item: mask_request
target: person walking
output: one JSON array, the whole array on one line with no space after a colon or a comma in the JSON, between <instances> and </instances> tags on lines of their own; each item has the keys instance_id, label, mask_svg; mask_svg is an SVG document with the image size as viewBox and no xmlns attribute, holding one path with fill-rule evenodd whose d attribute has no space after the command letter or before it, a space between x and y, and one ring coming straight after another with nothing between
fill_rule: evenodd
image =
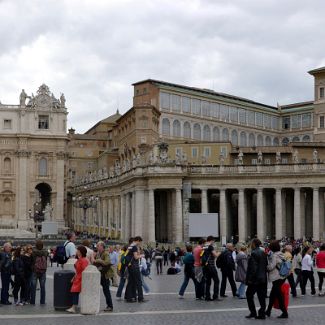
<instances>
[{"instance_id":1,"label":"person walking","mask_svg":"<svg viewBox=\"0 0 325 325\"><path fill-rule=\"evenodd\" d=\"M215 250L213 245L214 243L214 236L208 236L205 246L203 249L204 251L201 259L201 263L203 268L203 272L205 279L205 301L219 300L219 279L216 267L216 259L219 255ZM210 286L211 288L212 279L214 284L213 291L213 295L211 300Z\"/></svg>"},{"instance_id":2,"label":"person walking","mask_svg":"<svg viewBox=\"0 0 325 325\"><path fill-rule=\"evenodd\" d=\"M301 266L302 272L302 287L301 285L302 296L305 296L306 292L306 285L308 280L310 281L311 287L311 294L313 297L316 293L315 286L315 282L313 268L313 261L311 256L313 252L314 248L312 246L308 247L303 248L302 259L302 268Z\"/></svg>"},{"instance_id":3,"label":"person walking","mask_svg":"<svg viewBox=\"0 0 325 325\"><path fill-rule=\"evenodd\" d=\"M121 249L119 257L118 269L118 273L120 277L120 280L116 295L117 299L120 300L122 299L122 292L126 282L125 270L126 268L126 257L128 250L128 246L125 246ZM130 239L131 241L132 242L128 244L130 244L134 241Z\"/></svg>"},{"instance_id":4,"label":"person walking","mask_svg":"<svg viewBox=\"0 0 325 325\"><path fill-rule=\"evenodd\" d=\"M75 271L76 272L72 280L71 279L72 284L70 292L72 293L72 305L69 309L65 310L70 313L76 313L77 311L76 309L78 305L79 301L79 296L81 291L82 285L82 274L83 272L89 264L89 260L87 257L87 251L86 247L82 245L77 247L76 252L77 261L74 265Z\"/></svg>"},{"instance_id":5,"label":"person walking","mask_svg":"<svg viewBox=\"0 0 325 325\"><path fill-rule=\"evenodd\" d=\"M143 294L147 296L150 292L150 289L147 283L145 282L144 277L150 276L149 275L149 271L147 262L144 251L143 250L139 253L141 254L140 263L140 268L141 280L144 293Z\"/></svg>"},{"instance_id":6,"label":"person walking","mask_svg":"<svg viewBox=\"0 0 325 325\"><path fill-rule=\"evenodd\" d=\"M109 254L105 249L105 244L103 241L99 241L96 246L97 250L97 253L95 257L94 264L97 267L101 274L101 284L106 301L106 307L103 311L109 312L113 311L113 304L111 296L110 287L110 280L113 276L113 271L111 267L111 263Z\"/></svg>"},{"instance_id":7,"label":"person walking","mask_svg":"<svg viewBox=\"0 0 325 325\"><path fill-rule=\"evenodd\" d=\"M324 278L325 276L325 245L324 243L320 246L320 250L319 252L316 256L316 261L317 273L319 278L319 282L318 286L319 290L319 296L324 296L325 294L322 290Z\"/></svg>"},{"instance_id":8,"label":"person walking","mask_svg":"<svg viewBox=\"0 0 325 325\"><path fill-rule=\"evenodd\" d=\"M198 243L193 252L194 258L194 270L196 282L197 284L195 289L196 293L196 300L200 300L204 299L205 291L205 279L203 273L203 269L201 263L201 255L205 241L205 239L201 238Z\"/></svg>"},{"instance_id":9,"label":"person walking","mask_svg":"<svg viewBox=\"0 0 325 325\"><path fill-rule=\"evenodd\" d=\"M117 276L118 258L119 258L118 254L113 246L112 246L110 247L109 248L109 254L111 266L112 272L112 279L111 277L112 282L112 286L117 287L118 287L118 274Z\"/></svg>"},{"instance_id":10,"label":"person walking","mask_svg":"<svg viewBox=\"0 0 325 325\"><path fill-rule=\"evenodd\" d=\"M187 244L186 248L186 252L183 259L184 267L184 279L179 291L179 298L182 299L184 298L184 294L190 279L192 279L195 289L197 285L197 282L195 278L194 267L194 257L192 253L192 246Z\"/></svg>"},{"instance_id":11,"label":"person walking","mask_svg":"<svg viewBox=\"0 0 325 325\"><path fill-rule=\"evenodd\" d=\"M266 303L265 301L266 297L265 287L267 282L267 257L263 250L260 247L262 242L256 238L251 241L251 252L248 258L247 270L246 275L246 283L247 287L246 294L247 302L250 313L246 318L250 318L265 319L265 315ZM260 304L260 308L257 315L254 299L256 293Z\"/></svg>"},{"instance_id":12,"label":"person walking","mask_svg":"<svg viewBox=\"0 0 325 325\"><path fill-rule=\"evenodd\" d=\"M293 263L293 269L296 276L295 286L297 289L298 284L300 285L300 289L301 289L302 283L302 271L301 273L302 260L301 247L299 246L294 250Z\"/></svg>"},{"instance_id":13,"label":"person walking","mask_svg":"<svg viewBox=\"0 0 325 325\"><path fill-rule=\"evenodd\" d=\"M288 275L287 279L290 285L292 297L297 297L296 285L295 282L293 274L294 272L293 263L292 250L292 246L290 245L286 245L284 249L284 256L285 260L290 262L292 266L289 276Z\"/></svg>"},{"instance_id":14,"label":"person walking","mask_svg":"<svg viewBox=\"0 0 325 325\"><path fill-rule=\"evenodd\" d=\"M35 304L37 281L39 281L40 287L40 304L43 305L45 304L46 292L45 283L46 285L46 274L47 266L48 252L43 249L43 243L40 239L36 241L35 249L32 253L32 268L33 274L32 272L31 291L31 305L35 305Z\"/></svg>"},{"instance_id":15,"label":"person walking","mask_svg":"<svg viewBox=\"0 0 325 325\"><path fill-rule=\"evenodd\" d=\"M19 245L14 251L12 265L12 273L14 276L14 288L13 290L14 302L16 306L21 306L25 303L23 303L25 295L25 291L26 285L25 286L24 267L24 263L21 254L22 249Z\"/></svg>"},{"instance_id":16,"label":"person walking","mask_svg":"<svg viewBox=\"0 0 325 325\"><path fill-rule=\"evenodd\" d=\"M283 313L277 318L288 318L288 313L284 303L284 297L282 293L281 288L287 278L280 276L280 270L282 262L285 261L285 256L280 250L280 245L279 241L271 241L269 248L270 251L268 255L268 263L267 268L269 281L272 282L272 286L269 299L269 304L267 309L265 313L270 318L272 308L275 301L277 299L279 303L279 308Z\"/></svg>"},{"instance_id":17,"label":"person walking","mask_svg":"<svg viewBox=\"0 0 325 325\"><path fill-rule=\"evenodd\" d=\"M162 274L163 260L163 254L159 247L158 247L154 250L153 254L153 258L155 259L156 268L157 272L157 275Z\"/></svg>"},{"instance_id":18,"label":"person walking","mask_svg":"<svg viewBox=\"0 0 325 325\"><path fill-rule=\"evenodd\" d=\"M3 245L3 252L0 253L0 262L1 280L2 284L1 293L1 304L4 305L9 305L13 304L9 301L9 289L11 281L11 275L12 259L11 252L12 248L11 244L8 242Z\"/></svg>"},{"instance_id":19,"label":"person walking","mask_svg":"<svg viewBox=\"0 0 325 325\"><path fill-rule=\"evenodd\" d=\"M128 280L125 294L125 298L127 302L135 302L138 300L139 303L145 302L143 295L141 277L139 265L139 261L141 257L138 247L142 241L142 239L140 236L137 236L133 239L133 243L128 247L128 253L126 257L126 271L128 274Z\"/></svg>"},{"instance_id":20,"label":"person walking","mask_svg":"<svg viewBox=\"0 0 325 325\"><path fill-rule=\"evenodd\" d=\"M225 295L227 279L228 279L232 291L233 297L236 297L237 288L234 279L235 263L233 257L234 245L231 243L227 243L225 251L220 254L217 260L217 266L219 266L221 270L222 275L222 279L220 291L220 296L223 297L227 297L226 293Z\"/></svg>"},{"instance_id":21,"label":"person walking","mask_svg":"<svg viewBox=\"0 0 325 325\"><path fill-rule=\"evenodd\" d=\"M245 286L247 267L248 260L247 257L247 247L244 245L242 245L239 252L236 257L237 269L236 267L235 278L236 282L240 282L240 284L237 290L237 295L239 299L246 299L245 292L246 284Z\"/></svg>"}]
</instances>

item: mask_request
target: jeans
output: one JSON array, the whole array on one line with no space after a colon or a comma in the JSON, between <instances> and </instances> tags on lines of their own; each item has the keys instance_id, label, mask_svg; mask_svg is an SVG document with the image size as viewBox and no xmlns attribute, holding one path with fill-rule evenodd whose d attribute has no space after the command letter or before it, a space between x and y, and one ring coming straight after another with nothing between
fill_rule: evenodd
<instances>
[{"instance_id":1,"label":"jeans","mask_svg":"<svg viewBox=\"0 0 325 325\"><path fill-rule=\"evenodd\" d=\"M260 308L258 312L259 317L260 316L265 316L266 303L265 298L265 283L261 283L263 284L249 284L246 291L246 295L248 307L250 311L250 314L255 316L257 314L254 301L254 296L256 292L261 307Z\"/></svg>"},{"instance_id":2,"label":"jeans","mask_svg":"<svg viewBox=\"0 0 325 325\"><path fill-rule=\"evenodd\" d=\"M183 296L188 285L190 279L192 279L193 282L195 287L197 286L197 284L194 274L191 276L188 275L184 273L184 278L183 282L179 291L179 295L182 296ZM197 298L199 298L198 296Z\"/></svg>"},{"instance_id":3,"label":"jeans","mask_svg":"<svg viewBox=\"0 0 325 325\"><path fill-rule=\"evenodd\" d=\"M205 299L207 299L207 300L211 298L210 289L212 281L212 279L214 283L213 292L213 299L217 299L219 295L219 279L217 271L217 269L209 266L203 268L204 275L205 279Z\"/></svg>"},{"instance_id":4,"label":"jeans","mask_svg":"<svg viewBox=\"0 0 325 325\"><path fill-rule=\"evenodd\" d=\"M81 293L77 292L73 292L72 295L72 304L76 306L78 305L79 301L79 294Z\"/></svg>"},{"instance_id":5,"label":"jeans","mask_svg":"<svg viewBox=\"0 0 325 325\"><path fill-rule=\"evenodd\" d=\"M141 278L139 267L135 266L131 266L128 270L129 271L127 287L126 288L125 297L127 301L130 301L134 299L138 296L138 301L142 301L143 299L143 294Z\"/></svg>"},{"instance_id":6,"label":"jeans","mask_svg":"<svg viewBox=\"0 0 325 325\"><path fill-rule=\"evenodd\" d=\"M101 276L101 287L102 285L104 295L106 300L106 305L109 307L113 308L113 305L110 290L109 285L110 287L110 280L105 278L105 276Z\"/></svg>"},{"instance_id":7,"label":"jeans","mask_svg":"<svg viewBox=\"0 0 325 325\"><path fill-rule=\"evenodd\" d=\"M149 287L144 280L144 276L141 274L142 287L143 287L145 293L149 293L150 291Z\"/></svg>"},{"instance_id":8,"label":"jeans","mask_svg":"<svg viewBox=\"0 0 325 325\"><path fill-rule=\"evenodd\" d=\"M287 278L290 285L291 291L292 296L295 297L297 296L296 285L294 279L293 273L291 273Z\"/></svg>"},{"instance_id":9,"label":"jeans","mask_svg":"<svg viewBox=\"0 0 325 325\"><path fill-rule=\"evenodd\" d=\"M306 285L308 280L308 278L311 284L311 293L313 296L316 292L315 287L315 281L313 273L313 271L302 270L302 282L303 282L301 287L301 291L302 295L305 295L306 293Z\"/></svg>"},{"instance_id":10,"label":"jeans","mask_svg":"<svg viewBox=\"0 0 325 325\"><path fill-rule=\"evenodd\" d=\"M46 277L46 273L38 274L34 273L32 274L31 289L31 304L35 304L36 293L37 281L38 280L40 284L40 304L45 304L45 300L46 294L45 289Z\"/></svg>"},{"instance_id":11,"label":"jeans","mask_svg":"<svg viewBox=\"0 0 325 325\"><path fill-rule=\"evenodd\" d=\"M120 280L116 295L117 298L121 298L123 289L125 285L126 281L126 278L124 276L124 275L120 277Z\"/></svg>"},{"instance_id":12,"label":"jeans","mask_svg":"<svg viewBox=\"0 0 325 325\"><path fill-rule=\"evenodd\" d=\"M162 258L156 258L155 260L156 264L157 274L162 274Z\"/></svg>"},{"instance_id":13,"label":"jeans","mask_svg":"<svg viewBox=\"0 0 325 325\"><path fill-rule=\"evenodd\" d=\"M240 283L239 288L238 286L237 293L238 297L244 299L245 297L245 293L246 287L245 283L241 282L243 283Z\"/></svg>"},{"instance_id":14,"label":"jeans","mask_svg":"<svg viewBox=\"0 0 325 325\"><path fill-rule=\"evenodd\" d=\"M31 290L32 278L32 274L25 276L25 289L24 302L30 302L31 298Z\"/></svg>"},{"instance_id":15,"label":"jeans","mask_svg":"<svg viewBox=\"0 0 325 325\"><path fill-rule=\"evenodd\" d=\"M1 272L2 290L1 288L1 303L3 304L8 302L9 298L9 288L11 280L11 273Z\"/></svg>"},{"instance_id":16,"label":"jeans","mask_svg":"<svg viewBox=\"0 0 325 325\"><path fill-rule=\"evenodd\" d=\"M287 310L284 304L284 297L282 293L281 288L285 281L285 279L278 279L280 280L273 281L271 290L270 295L268 309L267 307L268 312L271 312L275 299L277 299L279 303L279 308L285 315L287 312Z\"/></svg>"}]
</instances>

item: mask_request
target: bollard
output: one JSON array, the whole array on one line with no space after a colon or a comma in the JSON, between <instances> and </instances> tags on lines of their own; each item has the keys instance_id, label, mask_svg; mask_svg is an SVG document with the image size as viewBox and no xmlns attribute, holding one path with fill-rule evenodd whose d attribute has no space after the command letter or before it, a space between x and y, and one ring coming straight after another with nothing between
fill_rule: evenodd
<instances>
[{"instance_id":1,"label":"bollard","mask_svg":"<svg viewBox=\"0 0 325 325\"><path fill-rule=\"evenodd\" d=\"M80 306L81 314L98 314L100 307L100 283L101 275L97 268L93 265L89 265L82 273L82 287L80 297Z\"/></svg>"},{"instance_id":2,"label":"bollard","mask_svg":"<svg viewBox=\"0 0 325 325\"><path fill-rule=\"evenodd\" d=\"M70 270L74 272L75 272L74 264L76 263L77 259L73 258L69 258L67 262L65 263L63 267L65 271L66 270Z\"/></svg>"}]
</instances>

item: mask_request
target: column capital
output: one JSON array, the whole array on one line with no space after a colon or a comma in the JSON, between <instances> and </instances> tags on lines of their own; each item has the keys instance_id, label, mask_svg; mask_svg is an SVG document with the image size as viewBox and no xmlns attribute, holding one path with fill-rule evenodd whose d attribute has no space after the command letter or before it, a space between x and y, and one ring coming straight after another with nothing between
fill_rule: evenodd
<instances>
[{"instance_id":1,"label":"column capital","mask_svg":"<svg viewBox=\"0 0 325 325\"><path fill-rule=\"evenodd\" d=\"M313 191L319 191L319 187L313 187Z\"/></svg>"}]
</instances>

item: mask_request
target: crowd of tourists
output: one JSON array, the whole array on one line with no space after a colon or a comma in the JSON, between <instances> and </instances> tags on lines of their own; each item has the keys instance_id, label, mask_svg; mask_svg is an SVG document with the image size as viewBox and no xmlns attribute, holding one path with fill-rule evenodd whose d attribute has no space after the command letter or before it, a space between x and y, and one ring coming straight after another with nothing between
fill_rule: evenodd
<instances>
[{"instance_id":1,"label":"crowd of tourists","mask_svg":"<svg viewBox=\"0 0 325 325\"><path fill-rule=\"evenodd\" d=\"M1 290L1 305L11 305L10 292L13 297L13 303L20 307L27 304L35 305L37 287L40 292L40 304L46 304L46 275L47 267L56 264L63 267L69 259L75 258L75 273L71 284L72 306L66 310L71 313L76 313L82 286L82 273L90 263L97 267L101 274L101 284L106 302L105 312L114 311L110 285L117 287L116 296L117 300L124 300L129 303L146 302L144 296L149 295L150 289L146 279L150 278L151 271L153 264L157 275L165 274L170 275L179 274L183 268L184 277L178 293L180 299L184 299L186 289L190 280L194 283L196 300L217 301L226 298L226 286L229 281L232 296L239 299L246 299L250 313L247 318L265 319L271 315L272 308L276 306L283 313L278 318L287 318L289 287L292 297L297 297L297 287L300 287L302 296L306 295L306 284L310 282L312 296L316 295L314 268L316 268L319 280L318 285L318 296L324 296L323 285L325 274L325 244L299 240L293 241L285 238L280 241L269 241L263 243L255 237L248 245L229 243L218 249L215 245L215 238L211 236L199 240L197 246L187 245L183 249L179 247L173 248L156 245L156 247L143 247L141 237L130 238L129 243L124 246L116 245L108 247L102 240L92 245L89 239L84 239L81 244L76 246L76 234L69 233L65 242L53 249L45 249L42 240L37 240L34 246L12 247L11 243L5 243L0 254ZM256 311L254 299L256 293L261 307ZM268 296L268 283L272 285ZM269 298L267 307L265 301ZM125 292L122 298L123 289ZM219 278L221 274L221 284Z\"/></svg>"}]
</instances>

